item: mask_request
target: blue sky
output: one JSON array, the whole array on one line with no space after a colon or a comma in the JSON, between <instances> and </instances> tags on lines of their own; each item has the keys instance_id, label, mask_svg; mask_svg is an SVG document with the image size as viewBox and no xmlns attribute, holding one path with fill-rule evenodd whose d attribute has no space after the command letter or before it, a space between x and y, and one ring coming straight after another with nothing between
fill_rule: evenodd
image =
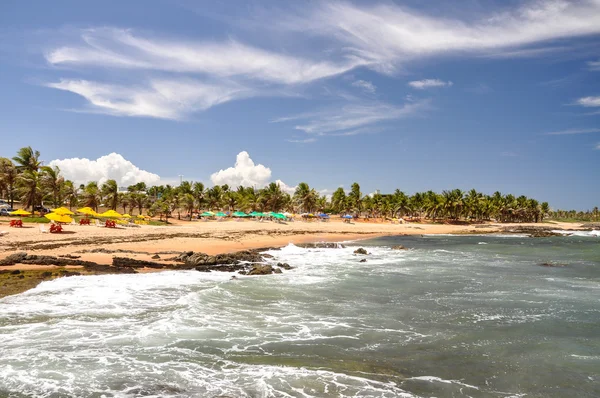
<instances>
[{"instance_id":1,"label":"blue sky","mask_svg":"<svg viewBox=\"0 0 600 398\"><path fill-rule=\"evenodd\" d=\"M67 177L80 181L116 177L123 185L138 179L163 183L186 179L214 183L261 185L278 180L289 190L304 180L325 194L358 180L364 192L402 190L408 193L455 188L526 195L550 202L553 208L589 209L600 204L600 0L477 1L447 2L388 1L382 2L316 1L288 4L277 1L177 1L27 2L6 0L0 4L0 131L4 139L0 156L12 156L21 146L30 145L40 150L44 161L59 165Z\"/></svg>"}]
</instances>

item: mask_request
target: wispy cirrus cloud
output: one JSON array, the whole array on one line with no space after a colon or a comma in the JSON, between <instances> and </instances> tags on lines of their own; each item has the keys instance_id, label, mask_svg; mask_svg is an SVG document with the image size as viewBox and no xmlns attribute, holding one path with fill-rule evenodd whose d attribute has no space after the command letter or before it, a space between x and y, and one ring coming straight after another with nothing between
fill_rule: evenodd
<instances>
[{"instance_id":1,"label":"wispy cirrus cloud","mask_svg":"<svg viewBox=\"0 0 600 398\"><path fill-rule=\"evenodd\" d=\"M376 86L371 82L363 80L357 80L352 83L352 86L360 88L367 92L372 94L376 92Z\"/></svg>"},{"instance_id":2,"label":"wispy cirrus cloud","mask_svg":"<svg viewBox=\"0 0 600 398\"><path fill-rule=\"evenodd\" d=\"M600 107L600 96L587 96L589 97L585 97L579 98L576 102L577 104L586 107Z\"/></svg>"},{"instance_id":3,"label":"wispy cirrus cloud","mask_svg":"<svg viewBox=\"0 0 600 398\"><path fill-rule=\"evenodd\" d=\"M570 129L564 130L545 133L545 135L570 135L585 134L596 133L600 133L600 128L587 128L583 129Z\"/></svg>"},{"instance_id":4,"label":"wispy cirrus cloud","mask_svg":"<svg viewBox=\"0 0 600 398\"><path fill-rule=\"evenodd\" d=\"M135 86L126 86L102 83L94 81L63 79L55 83L47 83L48 87L71 92L80 95L89 102L88 111L96 113L103 113L118 116L153 117L153 118L179 120L196 111L207 109L215 105L236 99L252 96L254 91L232 83L217 85L213 85L188 79L184 80L153 80L143 85Z\"/></svg>"},{"instance_id":5,"label":"wispy cirrus cloud","mask_svg":"<svg viewBox=\"0 0 600 398\"><path fill-rule=\"evenodd\" d=\"M533 47L554 40L600 33L600 3L596 0L585 0L574 2L559 0L527 1L516 9L492 13L476 20L434 17L406 7L392 4L360 5L339 1L320 4L303 16L287 16L277 25L283 29L312 32L343 43L358 56L369 61L369 66L377 70L388 73L394 72L400 64L419 58L458 52L462 53L499 55L512 52L515 57L545 54L553 49Z\"/></svg>"},{"instance_id":6,"label":"wispy cirrus cloud","mask_svg":"<svg viewBox=\"0 0 600 398\"><path fill-rule=\"evenodd\" d=\"M592 61L588 62L588 66L590 70L595 71L600 71L600 60L596 61Z\"/></svg>"},{"instance_id":7,"label":"wispy cirrus cloud","mask_svg":"<svg viewBox=\"0 0 600 398\"><path fill-rule=\"evenodd\" d=\"M331 136L354 135L368 133L374 130L380 131L379 124L384 122L403 118L413 116L429 108L429 100L425 100L415 102L407 103L401 106L396 106L383 103L364 103L352 104L329 110L320 112L303 114L274 120L273 122L281 122L298 121L294 128L313 136Z\"/></svg>"},{"instance_id":8,"label":"wispy cirrus cloud","mask_svg":"<svg viewBox=\"0 0 600 398\"><path fill-rule=\"evenodd\" d=\"M423 89L443 87L451 87L454 83L450 81L443 81L439 79L422 79L424 80L412 81L407 84L413 88L423 90Z\"/></svg>"},{"instance_id":9,"label":"wispy cirrus cloud","mask_svg":"<svg viewBox=\"0 0 600 398\"><path fill-rule=\"evenodd\" d=\"M300 84L341 74L367 62L350 55L338 63L326 60L313 60L266 50L231 40L221 42L215 41L199 41L171 40L135 35L131 30L111 28L86 29L81 34L81 44L61 47L46 52L46 60L51 64L90 68L105 67L127 69L143 69L181 73L194 73L227 78L238 77L283 84Z\"/></svg>"},{"instance_id":10,"label":"wispy cirrus cloud","mask_svg":"<svg viewBox=\"0 0 600 398\"><path fill-rule=\"evenodd\" d=\"M596 150L600 150L600 143L598 143L595 148Z\"/></svg>"}]
</instances>

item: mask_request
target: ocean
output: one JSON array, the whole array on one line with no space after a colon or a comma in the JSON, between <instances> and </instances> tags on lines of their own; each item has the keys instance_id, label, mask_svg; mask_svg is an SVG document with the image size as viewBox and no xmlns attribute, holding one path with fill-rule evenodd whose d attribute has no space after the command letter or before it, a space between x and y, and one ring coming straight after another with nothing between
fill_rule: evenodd
<instances>
[{"instance_id":1,"label":"ocean","mask_svg":"<svg viewBox=\"0 0 600 398\"><path fill-rule=\"evenodd\" d=\"M173 271L147 274L70 277L48 281L25 293L0 299L0 397L600 397L600 239L595 232L561 237L537 238L516 235L402 236L347 243L345 248L306 249L291 245L267 252L275 257L268 262L288 262L294 269L269 276L239 276L233 281L229 273L186 271ZM363 256L352 253L358 246L371 253ZM394 245L403 245L410 250L391 250Z\"/></svg>"}]
</instances>

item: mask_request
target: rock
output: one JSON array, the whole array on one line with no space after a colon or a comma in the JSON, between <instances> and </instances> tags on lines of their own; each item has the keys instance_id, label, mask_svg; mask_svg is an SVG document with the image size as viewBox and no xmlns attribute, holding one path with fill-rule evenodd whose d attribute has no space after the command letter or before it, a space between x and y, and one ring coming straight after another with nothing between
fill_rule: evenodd
<instances>
[{"instance_id":1,"label":"rock","mask_svg":"<svg viewBox=\"0 0 600 398\"><path fill-rule=\"evenodd\" d=\"M343 248L347 247L342 244L333 242L318 242L316 243L300 243L295 246L297 246L303 248Z\"/></svg>"},{"instance_id":2,"label":"rock","mask_svg":"<svg viewBox=\"0 0 600 398\"><path fill-rule=\"evenodd\" d=\"M531 237L544 237L563 236L561 233L552 232L553 227L539 226L518 226L516 227L505 227L502 232L508 233L523 234L527 234Z\"/></svg>"},{"instance_id":3,"label":"rock","mask_svg":"<svg viewBox=\"0 0 600 398\"><path fill-rule=\"evenodd\" d=\"M354 255L355 254L367 255L369 253L363 248L359 248L354 251Z\"/></svg>"},{"instance_id":4,"label":"rock","mask_svg":"<svg viewBox=\"0 0 600 398\"><path fill-rule=\"evenodd\" d=\"M66 258L73 259L77 259L81 257L82 256L70 255L72 254L68 254L64 255L60 255L57 257Z\"/></svg>"},{"instance_id":5,"label":"rock","mask_svg":"<svg viewBox=\"0 0 600 398\"><path fill-rule=\"evenodd\" d=\"M81 274L82 273L72 271L62 270L60 272L60 276L68 277L73 276L80 276Z\"/></svg>"},{"instance_id":6,"label":"rock","mask_svg":"<svg viewBox=\"0 0 600 398\"><path fill-rule=\"evenodd\" d=\"M48 271L47 271L45 272L44 272L40 275L42 279L43 278L48 278L53 276L53 273Z\"/></svg>"},{"instance_id":7,"label":"rock","mask_svg":"<svg viewBox=\"0 0 600 398\"><path fill-rule=\"evenodd\" d=\"M133 274L137 273L133 268L129 267L118 267L107 265L88 262L87 264L84 264L84 268L87 270L100 273L117 274Z\"/></svg>"},{"instance_id":8,"label":"rock","mask_svg":"<svg viewBox=\"0 0 600 398\"><path fill-rule=\"evenodd\" d=\"M362 259L358 262L364 263L368 261L366 259Z\"/></svg>"},{"instance_id":9,"label":"rock","mask_svg":"<svg viewBox=\"0 0 600 398\"><path fill-rule=\"evenodd\" d=\"M15 271L10 271L10 274L13 275L18 275L22 272L19 270L13 270Z\"/></svg>"},{"instance_id":10,"label":"rock","mask_svg":"<svg viewBox=\"0 0 600 398\"><path fill-rule=\"evenodd\" d=\"M276 266L284 269L289 270L293 268L287 263L277 263Z\"/></svg>"},{"instance_id":11,"label":"rock","mask_svg":"<svg viewBox=\"0 0 600 398\"><path fill-rule=\"evenodd\" d=\"M20 274L16 277L19 279L23 279L26 277L22 274Z\"/></svg>"},{"instance_id":12,"label":"rock","mask_svg":"<svg viewBox=\"0 0 600 398\"><path fill-rule=\"evenodd\" d=\"M189 252L184 252L173 258L174 261L182 262L186 262L187 259L195 253L192 251L187 251Z\"/></svg>"},{"instance_id":13,"label":"rock","mask_svg":"<svg viewBox=\"0 0 600 398\"><path fill-rule=\"evenodd\" d=\"M255 263L262 262L263 258L260 253L253 251L238 251L240 252L220 254L213 256L208 255L204 253L194 253L185 259L185 263L192 266L205 265L235 265L242 262Z\"/></svg>"},{"instance_id":14,"label":"rock","mask_svg":"<svg viewBox=\"0 0 600 398\"><path fill-rule=\"evenodd\" d=\"M282 270L279 268L275 268L274 270L273 268L273 273L280 274L282 273Z\"/></svg>"},{"instance_id":15,"label":"rock","mask_svg":"<svg viewBox=\"0 0 600 398\"><path fill-rule=\"evenodd\" d=\"M156 254L150 258L154 259L160 259L161 257L157 254Z\"/></svg>"},{"instance_id":16,"label":"rock","mask_svg":"<svg viewBox=\"0 0 600 398\"><path fill-rule=\"evenodd\" d=\"M565 267L568 265L566 264L553 263L547 262L542 263L538 264L539 266L548 267Z\"/></svg>"},{"instance_id":17,"label":"rock","mask_svg":"<svg viewBox=\"0 0 600 398\"><path fill-rule=\"evenodd\" d=\"M402 245L397 245L390 248L393 250L408 250L407 248Z\"/></svg>"},{"instance_id":18,"label":"rock","mask_svg":"<svg viewBox=\"0 0 600 398\"><path fill-rule=\"evenodd\" d=\"M10 255L1 260L0 261L0 265L4 266L8 266L20 263L27 257L27 253L25 252L19 252Z\"/></svg>"},{"instance_id":19,"label":"rock","mask_svg":"<svg viewBox=\"0 0 600 398\"><path fill-rule=\"evenodd\" d=\"M263 275L272 274L274 271L271 265L257 264L256 263L248 273L248 275Z\"/></svg>"},{"instance_id":20,"label":"rock","mask_svg":"<svg viewBox=\"0 0 600 398\"><path fill-rule=\"evenodd\" d=\"M125 257L113 257L112 265L115 267L119 267L142 268L152 268L159 269L164 268L164 264L153 262L141 260L134 259Z\"/></svg>"}]
</instances>

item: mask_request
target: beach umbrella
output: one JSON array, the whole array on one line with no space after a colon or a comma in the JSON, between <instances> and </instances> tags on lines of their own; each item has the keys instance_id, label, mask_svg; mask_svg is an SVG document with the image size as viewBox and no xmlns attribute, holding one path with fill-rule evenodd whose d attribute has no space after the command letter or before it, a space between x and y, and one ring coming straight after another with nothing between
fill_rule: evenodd
<instances>
[{"instance_id":1,"label":"beach umbrella","mask_svg":"<svg viewBox=\"0 0 600 398\"><path fill-rule=\"evenodd\" d=\"M216 215L212 212L208 211L203 213L202 212L201 216L208 217Z\"/></svg>"},{"instance_id":2,"label":"beach umbrella","mask_svg":"<svg viewBox=\"0 0 600 398\"><path fill-rule=\"evenodd\" d=\"M347 215L342 216L342 218L348 219L352 219L353 217L351 215L345 214Z\"/></svg>"},{"instance_id":3,"label":"beach umbrella","mask_svg":"<svg viewBox=\"0 0 600 398\"><path fill-rule=\"evenodd\" d=\"M8 213L11 215L16 215L21 216L25 215L29 215L33 214L29 212L22 209L19 209L15 211Z\"/></svg>"},{"instance_id":4,"label":"beach umbrella","mask_svg":"<svg viewBox=\"0 0 600 398\"><path fill-rule=\"evenodd\" d=\"M265 215L265 214L261 212L253 211L254 212L250 213L250 216L255 217L264 217Z\"/></svg>"},{"instance_id":5,"label":"beach umbrella","mask_svg":"<svg viewBox=\"0 0 600 398\"><path fill-rule=\"evenodd\" d=\"M58 208L53 210L52 212L60 215L73 215L74 213L65 207L60 207Z\"/></svg>"},{"instance_id":6,"label":"beach umbrella","mask_svg":"<svg viewBox=\"0 0 600 398\"><path fill-rule=\"evenodd\" d=\"M75 210L79 213L80 213L91 216L98 216L98 213L95 211L90 207L85 207Z\"/></svg>"},{"instance_id":7,"label":"beach umbrella","mask_svg":"<svg viewBox=\"0 0 600 398\"><path fill-rule=\"evenodd\" d=\"M132 216L126 213L127 214L123 214L122 217L124 218L128 218L128 219L132 218Z\"/></svg>"},{"instance_id":8,"label":"beach umbrella","mask_svg":"<svg viewBox=\"0 0 600 398\"><path fill-rule=\"evenodd\" d=\"M319 215L318 213L318 217L323 218L330 218L330 216L324 213L320 213Z\"/></svg>"},{"instance_id":9,"label":"beach umbrella","mask_svg":"<svg viewBox=\"0 0 600 398\"><path fill-rule=\"evenodd\" d=\"M117 212L113 210L108 210L103 213L99 214L100 217L107 218L122 218L123 216Z\"/></svg>"},{"instance_id":10,"label":"beach umbrella","mask_svg":"<svg viewBox=\"0 0 600 398\"><path fill-rule=\"evenodd\" d=\"M220 217L225 217L228 215L222 212L217 212L215 215L215 216Z\"/></svg>"},{"instance_id":11,"label":"beach umbrella","mask_svg":"<svg viewBox=\"0 0 600 398\"><path fill-rule=\"evenodd\" d=\"M271 216L277 219L286 219L286 216L284 214L278 213L272 213Z\"/></svg>"},{"instance_id":12,"label":"beach umbrella","mask_svg":"<svg viewBox=\"0 0 600 398\"><path fill-rule=\"evenodd\" d=\"M73 220L69 215L56 213L52 212L54 213L45 214L47 215L43 216L50 220L61 223L69 223L73 221Z\"/></svg>"},{"instance_id":13,"label":"beach umbrella","mask_svg":"<svg viewBox=\"0 0 600 398\"><path fill-rule=\"evenodd\" d=\"M233 216L240 217L245 217L249 216L245 213L240 211L237 211L233 213Z\"/></svg>"},{"instance_id":14,"label":"beach umbrella","mask_svg":"<svg viewBox=\"0 0 600 398\"><path fill-rule=\"evenodd\" d=\"M136 216L137 218L142 219L149 219L150 217L146 215L142 215L140 214Z\"/></svg>"}]
</instances>

